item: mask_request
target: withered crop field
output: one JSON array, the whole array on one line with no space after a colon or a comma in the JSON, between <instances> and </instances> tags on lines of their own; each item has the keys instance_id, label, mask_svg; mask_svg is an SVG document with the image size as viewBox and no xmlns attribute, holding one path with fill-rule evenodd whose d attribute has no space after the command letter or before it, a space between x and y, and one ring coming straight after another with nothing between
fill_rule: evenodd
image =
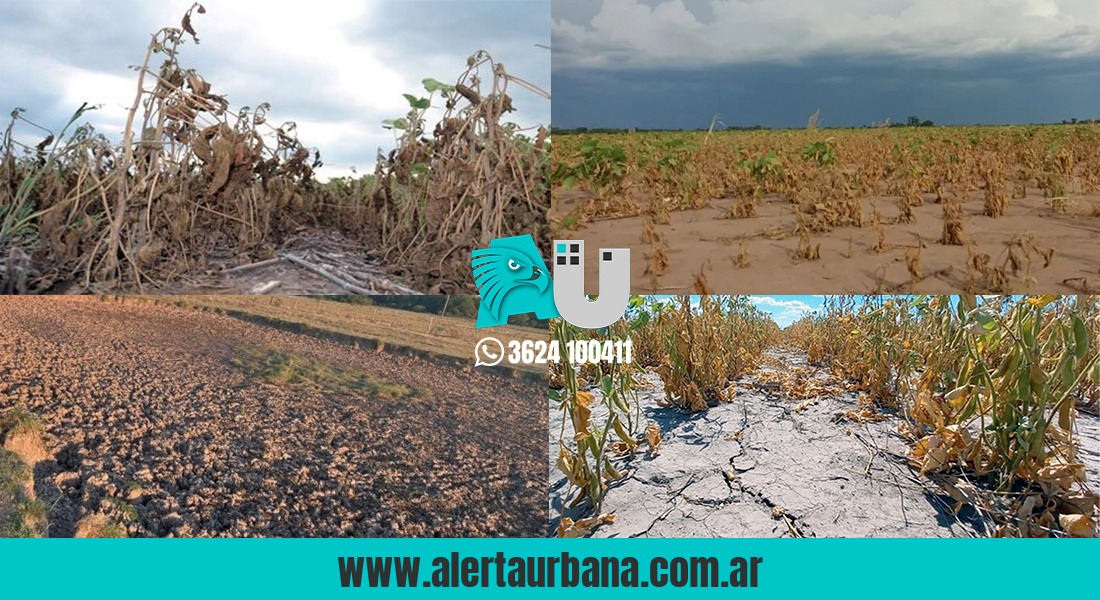
<instances>
[{"instance_id":1,"label":"withered crop field","mask_svg":"<svg viewBox=\"0 0 1100 600\"><path fill-rule=\"evenodd\" d=\"M533 536L545 533L545 445L529 432L546 429L545 383L526 382L285 332L213 313L162 304L83 297L0 297L0 435L5 451L31 462L26 494L39 508L22 534L57 536Z\"/></svg>"},{"instance_id":2,"label":"withered crop field","mask_svg":"<svg viewBox=\"0 0 1100 600\"><path fill-rule=\"evenodd\" d=\"M557 136L553 152L555 168L551 218L556 238L586 239L590 247L632 247L632 290L644 293L717 293L737 291L745 280L759 293L797 293L810 289L818 293L1088 292L1100 288L1100 256L1091 248L1100 230L1100 125L1057 126L921 127L822 130L620 133ZM589 293L596 293L596 262L590 261L586 279Z\"/></svg>"},{"instance_id":3,"label":"withered crop field","mask_svg":"<svg viewBox=\"0 0 1100 600\"><path fill-rule=\"evenodd\" d=\"M89 122L90 105L74 106L71 120L56 132L37 123L41 110L2 106L9 119L0 133L0 292L26 294L115 293L184 294L357 294L462 293L476 290L469 267L470 251L498 237L528 234L547 247L549 140L544 126L521 127L511 121L526 89L541 103L548 93L511 74L484 49L471 54L457 76L445 82L428 77L406 98L409 112L380 126L394 131L394 147L365 158L374 164L373 173L320 180L325 150L307 146L310 130L279 118L279 102L230 99L189 64L206 11L198 3L186 12L179 27L163 27L154 33L136 73L136 96L117 100L130 107L121 140L96 130Z\"/></svg>"},{"instance_id":4,"label":"withered crop field","mask_svg":"<svg viewBox=\"0 0 1100 600\"><path fill-rule=\"evenodd\" d=\"M1100 499L1095 482L1100 471L1100 353L1100 297L1087 296L831 296L823 307L782 329L746 296L649 297L612 334L633 336L637 362L574 366L564 362L550 374L550 527L557 536L671 537L1096 537ZM553 336L564 343L592 335L560 321L552 322Z\"/></svg>"}]
</instances>

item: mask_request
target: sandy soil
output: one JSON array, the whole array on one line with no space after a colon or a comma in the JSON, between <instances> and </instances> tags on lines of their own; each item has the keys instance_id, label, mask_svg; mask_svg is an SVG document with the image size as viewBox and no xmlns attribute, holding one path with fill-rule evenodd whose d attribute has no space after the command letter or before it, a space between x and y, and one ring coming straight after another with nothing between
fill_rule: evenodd
<instances>
[{"instance_id":1,"label":"sandy soil","mask_svg":"<svg viewBox=\"0 0 1100 600\"><path fill-rule=\"evenodd\" d=\"M51 457L34 465L36 495L50 506L51 536L70 536L81 518L98 513L120 522L131 536L536 536L544 533L546 480L541 466L546 450L530 433L546 428L545 383L524 383L405 356L395 356L283 332L222 316L151 304L103 302L89 297L0 297L0 411L21 404L44 421ZM277 385L246 375L228 362L239 345L268 347L313 358L335 369L353 369L390 382L426 389L431 397L397 399L348 397L299 386Z\"/></svg>"},{"instance_id":2,"label":"sandy soil","mask_svg":"<svg viewBox=\"0 0 1100 600\"><path fill-rule=\"evenodd\" d=\"M940 244L943 226L942 207L926 194L924 205L911 209L916 219L910 224L895 223L898 212L895 198L864 198L864 221L870 225L876 207L886 230L887 247L882 252L870 252L878 237L874 227L841 227L826 233L811 233L811 245L820 244L820 259L807 261L794 257L799 244L792 203L778 196L763 197L757 217L746 219L723 219L734 200L716 200L706 209L670 213L670 223L656 228L667 244L668 267L656 284L645 272L651 246L642 242L643 220L642 216L581 223L575 231L555 231L555 238L584 239L593 254L598 247L627 247L632 249L631 281L633 293L693 293L696 274L703 273L711 293L742 293L788 294L808 292L844 294L882 292L949 293L965 292L968 280L968 247ZM1049 202L1033 190L1027 198L1010 200L1005 217L985 217L979 192L964 204L965 230L973 254L988 253L993 267L1002 264L1007 256L1006 244L1019 235L1033 235L1037 248L1055 248L1053 262L1045 269L1043 257L1034 255L1002 292L1066 293L1100 289L1100 254L1094 245L1100 234L1100 218L1090 216L1100 197L1072 196L1066 214L1053 214ZM585 192L559 190L561 201L554 206L551 217L555 222L587 199ZM905 254L917 248L919 235L921 279L912 284ZM591 295L598 291L598 262L591 256L586 263L586 289ZM978 276L977 291L992 291ZM743 244L748 256L739 264Z\"/></svg>"},{"instance_id":3,"label":"sandy soil","mask_svg":"<svg viewBox=\"0 0 1100 600\"><path fill-rule=\"evenodd\" d=\"M622 459L617 468L628 475L609 490L602 511L616 513L615 522L594 529L594 537L961 537L981 535L982 526L966 508L956 517L952 512L953 501L913 473L904 458L910 447L897 433L898 417L858 424L843 417L846 411L859 409L854 393L845 393L821 398L799 413L796 402L778 397L752 375L739 379L735 400L692 415L656 405L664 393L659 376L646 374L647 387L638 392L644 421L657 423L664 439L655 458L647 456L645 445L635 457ZM562 413L550 407L550 528L552 532L563 515L576 519L585 515L566 506L569 484L555 467ZM1100 429L1092 416L1083 418L1084 451L1091 477L1100 467ZM807 367L804 357L775 349L768 352L769 363L790 368ZM826 383L831 377L819 370L812 376Z\"/></svg>"}]
</instances>

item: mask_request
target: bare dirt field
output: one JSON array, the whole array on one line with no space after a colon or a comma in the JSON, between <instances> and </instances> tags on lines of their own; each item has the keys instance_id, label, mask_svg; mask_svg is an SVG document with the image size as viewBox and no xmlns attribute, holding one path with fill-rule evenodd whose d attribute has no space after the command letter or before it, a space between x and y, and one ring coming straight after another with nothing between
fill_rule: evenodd
<instances>
[{"instance_id":1,"label":"bare dirt field","mask_svg":"<svg viewBox=\"0 0 1100 600\"><path fill-rule=\"evenodd\" d=\"M953 499L910 468L906 458L910 446L898 432L898 416L856 423L844 416L860 407L855 393L839 391L796 403L785 397L761 375L778 370L807 369L806 356L775 348L766 353L766 364L759 373L739 378L735 400L691 414L657 404L665 396L660 377L648 372L639 394L643 420L659 425L662 441L655 456L642 452L616 460L615 468L627 477L611 485L600 512L615 514L614 522L593 528L592 537L966 537L987 535L986 526L968 506L955 515ZM564 516L575 520L589 515L567 505L570 485L557 468L559 431L563 429L562 412L551 406L549 469L551 473L549 511L551 536ZM1083 413L1077 418L1081 452L1091 482L1100 470L1100 417ZM824 390L837 383L825 370L813 369L812 380ZM573 435L570 423L564 423L565 435Z\"/></svg>"},{"instance_id":2,"label":"bare dirt field","mask_svg":"<svg viewBox=\"0 0 1100 600\"><path fill-rule=\"evenodd\" d=\"M68 537L109 521L127 536L421 536L536 536L544 533L546 482L541 460L547 451L530 432L546 429L545 383L526 382L281 331L217 314L150 303L105 301L91 297L0 298L0 413L25 412L41 423L45 454L33 462L33 493L48 510L46 535Z\"/></svg>"}]
</instances>

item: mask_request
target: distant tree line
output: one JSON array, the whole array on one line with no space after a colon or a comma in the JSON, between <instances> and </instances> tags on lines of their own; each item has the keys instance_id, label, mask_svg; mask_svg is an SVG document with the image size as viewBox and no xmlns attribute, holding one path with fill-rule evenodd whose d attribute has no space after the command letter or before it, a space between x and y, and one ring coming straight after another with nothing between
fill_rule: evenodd
<instances>
[{"instance_id":1,"label":"distant tree line","mask_svg":"<svg viewBox=\"0 0 1100 600\"><path fill-rule=\"evenodd\" d=\"M897 123L889 125L892 127L930 127L934 126L934 122L930 120L922 120L916 116L909 116L905 124Z\"/></svg>"},{"instance_id":2,"label":"distant tree line","mask_svg":"<svg viewBox=\"0 0 1100 600\"><path fill-rule=\"evenodd\" d=\"M443 315L476 320L480 297L472 295L456 295L452 296L434 295L408 296L400 295L388 296L335 295L321 297L326 300L362 305L373 305L396 309L435 315ZM533 313L516 315L509 318L508 324L544 330L549 329L549 321L536 319Z\"/></svg>"},{"instance_id":3,"label":"distant tree line","mask_svg":"<svg viewBox=\"0 0 1100 600\"><path fill-rule=\"evenodd\" d=\"M596 128L578 127L576 128L556 128L552 129L551 134L565 135L574 134L608 134L637 132L658 133L706 132L710 128L704 127L694 129L650 128ZM751 126L733 126L723 127L722 130L743 131L769 130L769 127L761 125L755 125Z\"/></svg>"},{"instance_id":4,"label":"distant tree line","mask_svg":"<svg viewBox=\"0 0 1100 600\"><path fill-rule=\"evenodd\" d=\"M709 131L705 127L694 129L644 128L598 128L576 127L574 128L555 128L551 133L560 135L581 134L614 134L638 132L653 133L669 133L702 132ZM922 119L916 116L909 116L905 122L891 122L887 120L881 123L853 127L839 126L824 126L820 129L864 129L882 127L898 128L913 127L935 127L933 120ZM1067 125L1100 124L1100 119L1081 119L1074 118L1063 120L1059 123L1032 123L1029 125ZM741 131L772 130L772 128L762 125L730 126L722 128L722 130ZM979 126L983 124L973 124L968 125L956 124L958 126ZM778 131L803 128L777 128ZM999 126L996 124L984 124L989 126Z\"/></svg>"}]
</instances>

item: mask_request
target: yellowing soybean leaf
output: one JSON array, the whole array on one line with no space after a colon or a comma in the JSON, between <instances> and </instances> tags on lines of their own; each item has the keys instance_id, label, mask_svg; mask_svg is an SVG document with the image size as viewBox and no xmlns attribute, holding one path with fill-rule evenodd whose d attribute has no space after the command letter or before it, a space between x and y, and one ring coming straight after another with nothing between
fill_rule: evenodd
<instances>
[{"instance_id":1,"label":"yellowing soybean leaf","mask_svg":"<svg viewBox=\"0 0 1100 600\"><path fill-rule=\"evenodd\" d=\"M1060 298L1060 295L1042 295L1038 296L1033 296L1026 299L1026 301L1029 305L1034 306L1039 308L1043 308Z\"/></svg>"},{"instance_id":2,"label":"yellowing soybean leaf","mask_svg":"<svg viewBox=\"0 0 1100 600\"><path fill-rule=\"evenodd\" d=\"M1078 514L1065 514L1058 516L1059 524L1062 528L1069 536L1079 538L1092 538L1096 537L1096 522L1091 516Z\"/></svg>"},{"instance_id":3,"label":"yellowing soybean leaf","mask_svg":"<svg viewBox=\"0 0 1100 600\"><path fill-rule=\"evenodd\" d=\"M615 416L612 422L613 427L616 433L620 438L624 442L631 445L637 445L637 442L633 436L629 434L619 418Z\"/></svg>"}]
</instances>

